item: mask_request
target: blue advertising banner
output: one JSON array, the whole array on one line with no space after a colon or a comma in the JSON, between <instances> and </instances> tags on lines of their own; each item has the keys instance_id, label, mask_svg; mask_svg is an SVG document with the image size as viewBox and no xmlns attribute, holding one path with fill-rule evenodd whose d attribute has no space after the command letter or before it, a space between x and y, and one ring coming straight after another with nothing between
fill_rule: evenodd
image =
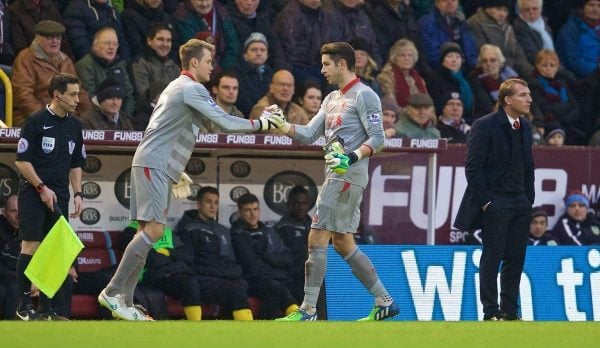
<instances>
[{"instance_id":1,"label":"blue advertising banner","mask_svg":"<svg viewBox=\"0 0 600 348\"><path fill-rule=\"evenodd\" d=\"M462 320L483 320L482 307L479 301L479 261L482 248L473 246L435 246L361 245L361 250L370 257L384 285L400 306L400 315L394 320L418 320L422 321L439 320L455 321ZM537 246L528 248L520 289L520 307L523 320L581 321L600 321L600 247L553 247ZM328 267L326 275L326 292L328 320L356 320L368 314L374 303L373 298L354 276L345 261L330 247L328 255Z\"/></svg>"}]
</instances>

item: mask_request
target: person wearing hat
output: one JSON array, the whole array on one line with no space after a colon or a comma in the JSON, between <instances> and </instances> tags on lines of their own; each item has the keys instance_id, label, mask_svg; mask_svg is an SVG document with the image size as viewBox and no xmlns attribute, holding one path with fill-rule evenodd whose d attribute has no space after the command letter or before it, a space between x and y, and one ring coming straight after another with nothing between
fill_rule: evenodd
<instances>
[{"instance_id":1,"label":"person wearing hat","mask_svg":"<svg viewBox=\"0 0 600 348\"><path fill-rule=\"evenodd\" d=\"M557 246L558 244L551 232L547 231L548 227L548 217L546 212L543 208L539 207L532 208L533 209L528 240L528 245L537 246Z\"/></svg>"},{"instance_id":2,"label":"person wearing hat","mask_svg":"<svg viewBox=\"0 0 600 348\"><path fill-rule=\"evenodd\" d=\"M436 120L433 100L428 94L418 93L410 96L408 100L408 105L405 111L400 115L399 119L394 126L396 132L395 137L418 138L436 139L440 138L440 132L435 126Z\"/></svg>"},{"instance_id":3,"label":"person wearing hat","mask_svg":"<svg viewBox=\"0 0 600 348\"><path fill-rule=\"evenodd\" d=\"M518 296L525 256L533 203L535 199L534 178L534 166L532 150L532 134L530 126L524 116L530 112L532 102L531 93L526 82L520 79L510 79L500 84L498 100L499 106L497 111L477 119L473 124L468 137L465 170L467 186L453 225L464 232L482 228L482 252L479 269L480 289L480 300L483 306L483 320L489 321L508 320L520 320L518 313L519 309ZM499 291L497 281L501 262L500 287L500 303L498 303Z\"/></svg>"},{"instance_id":4,"label":"person wearing hat","mask_svg":"<svg viewBox=\"0 0 600 348\"><path fill-rule=\"evenodd\" d=\"M580 191L574 190L569 193L565 200L566 211L561 216L552 230L552 233L555 237L560 245L600 245L600 222L593 214L588 212L590 205L589 199Z\"/></svg>"},{"instance_id":5,"label":"person wearing hat","mask_svg":"<svg viewBox=\"0 0 600 348\"><path fill-rule=\"evenodd\" d=\"M51 100L47 90L51 78L58 73L65 73L77 76L73 62L61 49L62 36L66 28L60 23L48 20L37 22L34 28L36 35L30 46L19 53L14 61L11 81L13 90L13 126L21 126L29 115L44 108ZM86 91L80 89L79 97L80 101L78 112L86 111L90 106L89 98Z\"/></svg>"},{"instance_id":6,"label":"person wearing hat","mask_svg":"<svg viewBox=\"0 0 600 348\"><path fill-rule=\"evenodd\" d=\"M465 65L468 71L475 66L477 59L477 48L472 35L463 15L459 10L459 1L435 0L432 10L427 14L419 19L418 23L423 37L423 46L427 53L428 64L433 67L438 65L440 60L439 54L441 46L445 43L451 41L457 43L461 48L464 53Z\"/></svg>"},{"instance_id":7,"label":"person wearing hat","mask_svg":"<svg viewBox=\"0 0 600 348\"><path fill-rule=\"evenodd\" d=\"M466 144L467 140L467 135L471 128L465 121L463 118L463 114L464 110L463 103L458 92L451 92L444 95L442 103L443 106L442 113L439 117L436 127L440 132L441 137L448 139L448 143L459 143Z\"/></svg>"},{"instance_id":8,"label":"person wearing hat","mask_svg":"<svg viewBox=\"0 0 600 348\"><path fill-rule=\"evenodd\" d=\"M269 43L266 38L262 33L256 32L250 35L244 43L244 50L242 60L235 65L232 70L238 76L239 86L239 93L236 105L241 112L245 115L249 115L254 105L268 92L270 83L274 73L274 70L268 62L269 55Z\"/></svg>"},{"instance_id":9,"label":"person wearing hat","mask_svg":"<svg viewBox=\"0 0 600 348\"><path fill-rule=\"evenodd\" d=\"M600 58L600 38L598 34L600 23L600 0L585 0L579 1L580 5L578 11L572 14L559 31L556 38L556 50L566 68L572 72L579 78L584 78L590 75L597 69Z\"/></svg>"},{"instance_id":10,"label":"person wearing hat","mask_svg":"<svg viewBox=\"0 0 600 348\"><path fill-rule=\"evenodd\" d=\"M545 137L545 142L547 145L558 146L563 146L564 144L566 134L564 130L558 125L554 124L547 127L546 126Z\"/></svg>"},{"instance_id":11,"label":"person wearing hat","mask_svg":"<svg viewBox=\"0 0 600 348\"><path fill-rule=\"evenodd\" d=\"M372 55L373 46L368 41L361 37L356 37L348 43L354 48L356 62L355 65L355 72L362 82L371 88L381 97L383 94L379 83L375 77L378 72L378 64L374 59Z\"/></svg>"},{"instance_id":12,"label":"person wearing hat","mask_svg":"<svg viewBox=\"0 0 600 348\"><path fill-rule=\"evenodd\" d=\"M387 96L381 99L382 109L382 120L385 136L387 138L392 138L396 136L396 131L394 127L400 116L402 109L398 105L393 97Z\"/></svg>"},{"instance_id":13,"label":"person wearing hat","mask_svg":"<svg viewBox=\"0 0 600 348\"><path fill-rule=\"evenodd\" d=\"M105 130L135 130L131 119L121 109L126 91L119 81L109 77L98 86L97 93L92 99L93 107L87 113L82 116L81 121L83 129Z\"/></svg>"},{"instance_id":14,"label":"person wearing hat","mask_svg":"<svg viewBox=\"0 0 600 348\"><path fill-rule=\"evenodd\" d=\"M533 71L533 66L529 62L522 48L517 40L514 32L508 18L509 10L515 1L508 0L484 0L476 13L466 20L473 34L477 48L485 44L491 44L499 47L506 58L506 64L515 68L520 76L529 76Z\"/></svg>"}]
</instances>

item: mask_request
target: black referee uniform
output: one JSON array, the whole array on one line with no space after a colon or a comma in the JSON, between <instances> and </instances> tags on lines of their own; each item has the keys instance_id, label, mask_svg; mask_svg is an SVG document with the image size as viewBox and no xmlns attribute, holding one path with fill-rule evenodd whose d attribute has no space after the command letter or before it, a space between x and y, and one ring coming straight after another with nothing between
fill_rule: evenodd
<instances>
[{"instance_id":1,"label":"black referee uniform","mask_svg":"<svg viewBox=\"0 0 600 348\"><path fill-rule=\"evenodd\" d=\"M23 161L31 163L36 173L45 185L56 193L57 203L66 219L68 220L70 169L84 166L86 156L83 144L82 129L80 122L74 117L69 115L61 117L52 112L50 108L47 106L40 111L29 116L25 125L22 129L17 148L17 161ZM21 177L19 192L19 211L20 239L26 241L42 241L56 220L56 215L50 211L41 199L38 189ZM59 306L66 306L70 301L66 299ZM61 301L60 291L55 297L56 301ZM68 315L69 308L64 309Z\"/></svg>"}]
</instances>

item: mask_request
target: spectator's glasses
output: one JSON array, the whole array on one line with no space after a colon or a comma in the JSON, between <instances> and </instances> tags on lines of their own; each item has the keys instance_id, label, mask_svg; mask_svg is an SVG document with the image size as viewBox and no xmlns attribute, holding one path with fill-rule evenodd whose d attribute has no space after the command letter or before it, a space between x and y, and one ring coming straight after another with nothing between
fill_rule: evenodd
<instances>
[{"instance_id":1,"label":"spectator's glasses","mask_svg":"<svg viewBox=\"0 0 600 348\"><path fill-rule=\"evenodd\" d=\"M119 47L119 43L118 42L106 41L101 41L103 42L99 42L99 44L104 46L107 47Z\"/></svg>"}]
</instances>

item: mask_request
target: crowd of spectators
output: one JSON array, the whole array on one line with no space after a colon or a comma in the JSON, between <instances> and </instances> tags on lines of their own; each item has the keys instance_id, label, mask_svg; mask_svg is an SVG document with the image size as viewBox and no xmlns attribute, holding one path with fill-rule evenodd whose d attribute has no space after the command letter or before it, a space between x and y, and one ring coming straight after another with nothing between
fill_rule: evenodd
<instances>
[{"instance_id":1,"label":"crowd of spectators","mask_svg":"<svg viewBox=\"0 0 600 348\"><path fill-rule=\"evenodd\" d=\"M21 126L28 115L48 103L47 78L61 71L76 74L82 82L78 116L85 120L85 127L96 129L144 130L156 98L162 88L180 74L177 55L178 47L190 38L200 38L215 45L215 67L209 89L220 105L234 116L256 118L266 105L277 104L285 110L291 123L305 124L316 114L320 100L332 89L324 80L320 72L319 50L322 44L333 41L347 41L355 48L357 75L380 95L383 104L396 114L394 125L387 125L386 136L450 137L450 142L463 143L473 121L495 110L499 85L508 78L521 77L530 84L534 101L529 119L534 127L534 144L596 145L600 136L600 97L600 73L597 68L600 55L600 0L557 1L529 0L297 0L279 1L257 0L78 0L69 2L46 0L1 1L0 66L11 77L14 93L13 126ZM433 101L428 122L417 123L410 115L410 96L427 94ZM107 79L118 82L123 89L106 94ZM549 133L562 135L562 141L547 141ZM112 106L108 112L100 99L110 99ZM205 131L218 132L217 128L207 123ZM238 92L224 92L233 82ZM428 131L432 126L441 132Z\"/></svg>"}]
</instances>

